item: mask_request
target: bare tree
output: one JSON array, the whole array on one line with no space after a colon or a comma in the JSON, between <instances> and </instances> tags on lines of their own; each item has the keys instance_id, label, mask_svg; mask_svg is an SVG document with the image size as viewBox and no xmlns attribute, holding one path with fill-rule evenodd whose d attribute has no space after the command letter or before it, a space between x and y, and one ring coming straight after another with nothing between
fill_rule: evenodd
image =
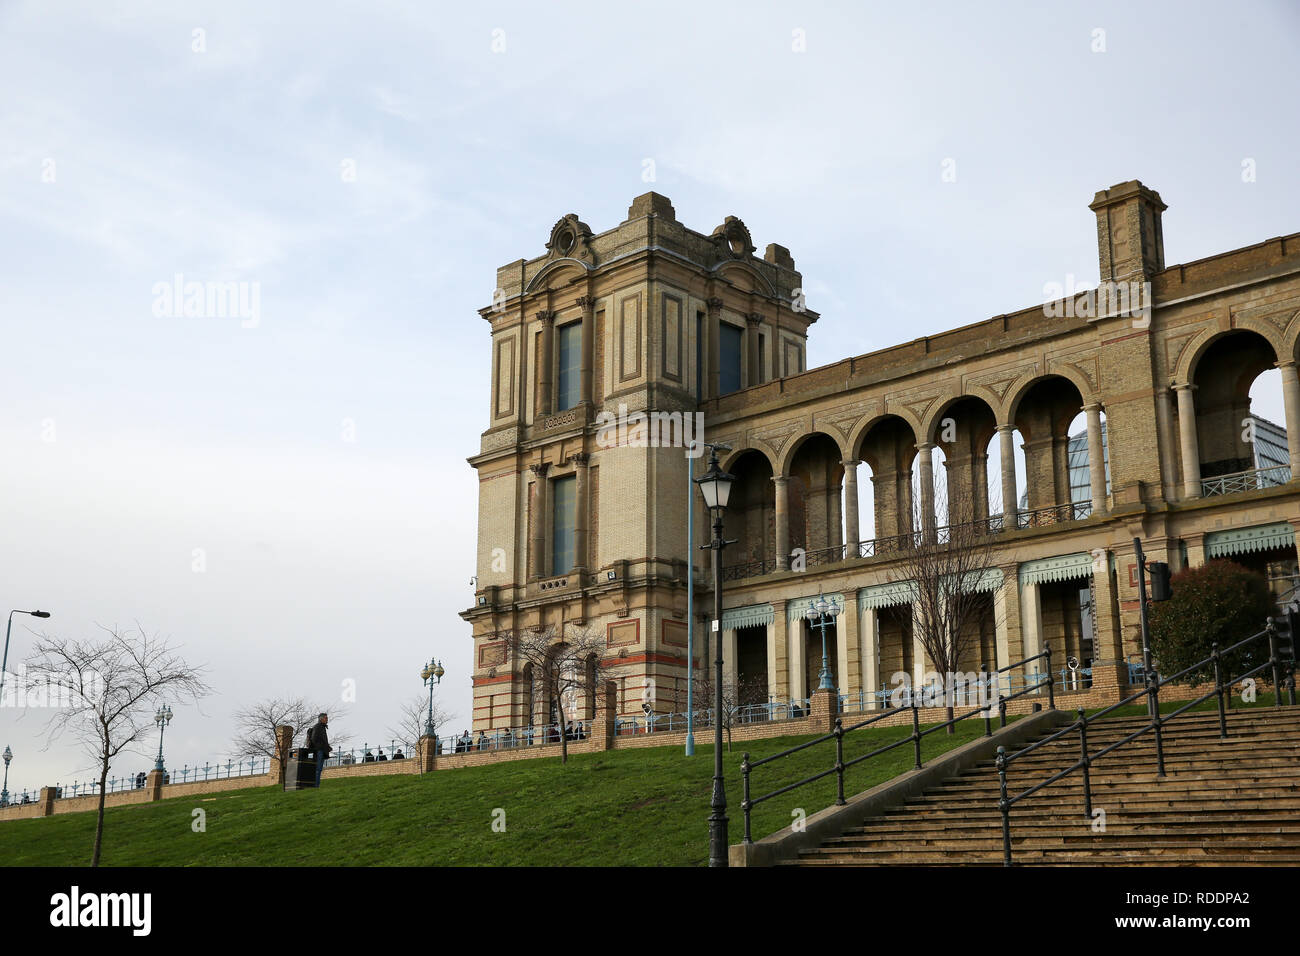
<instances>
[{"instance_id":1,"label":"bare tree","mask_svg":"<svg viewBox=\"0 0 1300 956\"><path fill-rule=\"evenodd\" d=\"M722 723L727 739L728 753L732 748L732 734L734 726L743 722L743 707L767 703L768 686L765 679L752 675L741 675L737 677L724 676L722 687ZM714 679L714 668L704 668L696 678L694 694L697 712L702 711L704 715L711 715L716 703Z\"/></svg>"},{"instance_id":2,"label":"bare tree","mask_svg":"<svg viewBox=\"0 0 1300 956\"><path fill-rule=\"evenodd\" d=\"M100 767L99 798L91 866L98 866L101 856L107 776L113 759L126 749L138 752L154 728L154 708L163 702L181 704L197 700L211 692L201 676L202 670L186 663L164 640L146 634L138 624L134 632L104 627L107 637L97 640L77 640L41 635L27 661L28 671L64 688L65 706L54 709L47 726L50 741L66 731L71 732Z\"/></svg>"},{"instance_id":3,"label":"bare tree","mask_svg":"<svg viewBox=\"0 0 1300 956\"><path fill-rule=\"evenodd\" d=\"M900 548L891 577L894 582L906 582L914 588L913 634L941 676L947 717L952 719L956 701L954 676L960 672L960 664L978 652L981 622L995 609L993 579L998 565L996 552L997 536L992 532L988 517L977 510L972 496L960 496L947 502L948 525L937 527L934 517L921 515L919 503L914 516L914 533L909 547ZM936 502L942 511L943 501Z\"/></svg>"},{"instance_id":4,"label":"bare tree","mask_svg":"<svg viewBox=\"0 0 1300 956\"><path fill-rule=\"evenodd\" d=\"M554 707L562 749L562 762L567 763L567 746L569 725L582 700L596 695L599 689L603 664L602 656L607 646L604 632L587 626L570 626L562 636L554 628L524 629L511 635L511 651L521 669L531 665L534 676L534 693L541 690L544 702Z\"/></svg>"},{"instance_id":5,"label":"bare tree","mask_svg":"<svg viewBox=\"0 0 1300 956\"><path fill-rule=\"evenodd\" d=\"M296 736L314 723L326 708L300 697L296 698L267 698L234 713L236 733L232 746L235 756L253 758L263 757L278 762L282 776L289 758L289 751L280 751L275 728L284 725L292 727ZM335 709L335 715L341 714L341 709ZM334 742L341 743L345 740L341 737Z\"/></svg>"},{"instance_id":6,"label":"bare tree","mask_svg":"<svg viewBox=\"0 0 1300 956\"><path fill-rule=\"evenodd\" d=\"M397 725L388 727L390 735L406 744L417 742L425 733L426 725L429 719L429 697L421 695L410 699L399 705L399 717ZM443 709L442 703L435 698L433 702L433 714L432 718L435 729L457 719L457 714Z\"/></svg>"}]
</instances>

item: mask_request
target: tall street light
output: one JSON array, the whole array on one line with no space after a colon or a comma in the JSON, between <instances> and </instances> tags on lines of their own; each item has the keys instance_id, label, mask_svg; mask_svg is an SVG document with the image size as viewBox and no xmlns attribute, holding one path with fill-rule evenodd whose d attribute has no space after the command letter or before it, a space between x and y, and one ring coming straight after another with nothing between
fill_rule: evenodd
<instances>
[{"instance_id":1,"label":"tall street light","mask_svg":"<svg viewBox=\"0 0 1300 956\"><path fill-rule=\"evenodd\" d=\"M805 615L811 626L821 631L822 647L822 665L818 690L836 690L830 667L827 650L826 635L827 628L834 626L835 619L843 610L834 599L829 602L820 594L818 599L811 601Z\"/></svg>"},{"instance_id":2,"label":"tall street light","mask_svg":"<svg viewBox=\"0 0 1300 956\"><path fill-rule=\"evenodd\" d=\"M429 687L429 708L424 734L434 739L433 745L436 753L436 728L433 718L433 688L440 683L441 679L445 672L440 663L436 659L432 659L422 670L421 674L424 684Z\"/></svg>"},{"instance_id":3,"label":"tall street light","mask_svg":"<svg viewBox=\"0 0 1300 956\"><path fill-rule=\"evenodd\" d=\"M7 776L10 762L13 758L12 751L7 744L3 753L3 760L5 766L3 788L0 792L0 806L7 806L9 802L9 794L7 788Z\"/></svg>"},{"instance_id":4,"label":"tall street light","mask_svg":"<svg viewBox=\"0 0 1300 956\"><path fill-rule=\"evenodd\" d=\"M154 719L160 728L160 743L159 750L154 770L164 772L163 751L163 738L165 731L165 727L174 716L168 705L164 704L157 712Z\"/></svg>"},{"instance_id":5,"label":"tall street light","mask_svg":"<svg viewBox=\"0 0 1300 956\"><path fill-rule=\"evenodd\" d=\"M14 609L9 614L3 655L3 659L0 663L0 702L3 702L3 691L4 679L7 668L7 656L12 625L12 618L15 613L23 613L39 618L50 618L50 612L38 610L26 611Z\"/></svg>"},{"instance_id":6,"label":"tall street light","mask_svg":"<svg viewBox=\"0 0 1300 956\"><path fill-rule=\"evenodd\" d=\"M714 613L711 628L715 645L714 760L714 773L709 826L711 867L726 867L728 863L726 800L723 777L722 751L723 741L722 717L723 709L723 664L720 622L722 615L722 550L733 541L723 539L723 517L735 477L721 470L717 456L719 450L730 451L730 447L706 443L710 450L709 470L696 481L701 490L705 505L712 517L713 537L710 543L700 547L712 551Z\"/></svg>"}]
</instances>

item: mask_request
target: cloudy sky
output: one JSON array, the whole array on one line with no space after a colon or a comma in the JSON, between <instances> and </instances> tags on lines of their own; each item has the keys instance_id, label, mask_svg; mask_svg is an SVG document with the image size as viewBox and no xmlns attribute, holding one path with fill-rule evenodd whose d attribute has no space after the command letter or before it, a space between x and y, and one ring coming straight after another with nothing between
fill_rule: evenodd
<instances>
[{"instance_id":1,"label":"cloudy sky","mask_svg":"<svg viewBox=\"0 0 1300 956\"><path fill-rule=\"evenodd\" d=\"M620 223L633 197L652 188L671 197L680 220L706 233L730 214L744 218L760 248L775 241L791 249L819 320L809 346L813 366L1041 302L1044 284L1097 281L1093 192L1136 177L1163 195L1167 263L1189 261L1300 229L1294 70L1300 18L1294 3L1017 4L1005 6L715 3L595 4L0 2L0 607L51 609L49 622L15 619L10 671L32 647L34 623L67 637L137 622L208 666L214 697L178 712L168 736L169 765L201 763L227 754L232 710L271 694L337 699L346 680L357 688L345 729L359 742L385 738L397 702L423 693L418 671L433 654L445 661L444 705L469 725L470 635L455 613L471 602L477 488L467 463L487 422L488 335L476 310L490 302L497 265L541 253L552 223L574 211L599 232ZM43 714L0 711L0 742L15 749L10 790L89 777L89 762L65 741L42 751ZM241 315L190 316L158 299L179 274L187 282L237 282L250 298ZM115 774L150 765L135 757L119 760Z\"/></svg>"}]
</instances>

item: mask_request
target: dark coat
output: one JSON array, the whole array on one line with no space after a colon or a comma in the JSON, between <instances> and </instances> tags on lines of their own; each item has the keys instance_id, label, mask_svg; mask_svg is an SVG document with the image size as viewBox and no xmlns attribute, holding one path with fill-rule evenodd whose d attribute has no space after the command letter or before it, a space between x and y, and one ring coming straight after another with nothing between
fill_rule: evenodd
<instances>
[{"instance_id":1,"label":"dark coat","mask_svg":"<svg viewBox=\"0 0 1300 956\"><path fill-rule=\"evenodd\" d=\"M314 752L324 752L327 756L332 750L328 740L327 725L318 721L318 723L309 728L307 736L307 748Z\"/></svg>"}]
</instances>

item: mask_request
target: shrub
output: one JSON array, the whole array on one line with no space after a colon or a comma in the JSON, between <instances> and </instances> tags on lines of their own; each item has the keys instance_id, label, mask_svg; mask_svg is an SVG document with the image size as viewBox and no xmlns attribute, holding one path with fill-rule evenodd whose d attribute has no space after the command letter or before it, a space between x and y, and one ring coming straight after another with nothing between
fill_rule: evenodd
<instances>
[{"instance_id":1,"label":"shrub","mask_svg":"<svg viewBox=\"0 0 1300 956\"><path fill-rule=\"evenodd\" d=\"M1171 599L1150 605L1149 620L1151 647L1162 675L1174 674L1210 656L1213 643L1226 648L1262 630L1275 607L1263 575L1230 561L1212 560L1200 566L1187 569L1171 578L1172 594ZM1224 658L1224 678L1233 678L1263 663L1268 657L1268 644L1263 639ZM1214 682L1214 671L1211 663L1181 678L1180 683Z\"/></svg>"}]
</instances>

